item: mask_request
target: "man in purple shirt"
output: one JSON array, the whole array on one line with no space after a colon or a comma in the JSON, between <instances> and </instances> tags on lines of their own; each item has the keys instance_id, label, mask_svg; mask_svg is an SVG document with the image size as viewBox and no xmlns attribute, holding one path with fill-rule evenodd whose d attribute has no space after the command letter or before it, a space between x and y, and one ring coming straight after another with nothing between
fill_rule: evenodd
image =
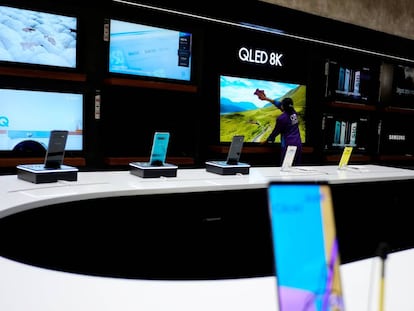
<instances>
[{"instance_id":1,"label":"man in purple shirt","mask_svg":"<svg viewBox=\"0 0 414 311\"><path fill-rule=\"evenodd\" d=\"M302 144L299 128L299 121L298 116L294 108L293 100L289 97L287 97L279 101L275 99L271 99L266 96L263 90L256 90L255 95L257 95L259 99L268 101L283 112L281 115L277 117L275 126L270 135L267 137L266 142L273 143L277 135L281 134L281 164L283 160L287 149L289 145L298 147L297 148L293 164L301 164Z\"/></svg>"}]
</instances>

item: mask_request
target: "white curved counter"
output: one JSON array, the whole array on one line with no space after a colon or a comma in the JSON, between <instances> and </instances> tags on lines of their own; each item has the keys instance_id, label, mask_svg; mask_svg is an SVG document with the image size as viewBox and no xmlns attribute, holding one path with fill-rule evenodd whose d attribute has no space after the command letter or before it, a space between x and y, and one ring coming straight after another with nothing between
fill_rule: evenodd
<instances>
[{"instance_id":1,"label":"white curved counter","mask_svg":"<svg viewBox=\"0 0 414 311\"><path fill-rule=\"evenodd\" d=\"M140 178L126 171L78 172L78 181L61 181L43 184L34 184L19 179L14 175L0 176L0 218L12 214L32 208L69 201L118 196L196 192L265 188L270 180L302 180L327 181L332 184L401 180L414 179L414 170L372 165L354 165L345 170L338 170L336 165L330 166L310 166L294 167L292 171L284 172L278 167L256 167L250 168L250 173L245 175L220 175L208 172L204 169L178 169L177 177L145 178Z\"/></svg>"},{"instance_id":2,"label":"white curved counter","mask_svg":"<svg viewBox=\"0 0 414 311\"><path fill-rule=\"evenodd\" d=\"M277 301L274 276L233 279L168 281L158 280L128 279L86 275L52 270L33 266L5 258L0 256L0 310L15 311L27 310L34 311L81 311L98 310L102 311L171 310L187 311L212 310L248 310L277 311ZM281 172L279 167L252 167L248 175L219 175L207 172L203 169L178 169L177 177L165 178L141 178L124 171L79 172L77 181L73 182L62 181L46 184L34 184L20 180L14 175L0 176L0 218L39 207L73 201L112 197L252 189L265 189L270 180L303 180L326 181L332 184L349 184L363 182L414 180L414 170L371 165L364 165L339 171L336 166L309 166L299 167L290 172ZM341 265L347 310L356 311L378 310L379 259L371 258ZM391 253L388 257L386 271L385 310L414 311L414 303L410 291L414 274L414 270L411 266L414 259L414 249Z\"/></svg>"},{"instance_id":3,"label":"white curved counter","mask_svg":"<svg viewBox=\"0 0 414 311\"><path fill-rule=\"evenodd\" d=\"M34 311L88 311L92 310L107 311L157 311L161 310L198 311L226 311L230 310L249 311L253 310L268 311L278 311L275 287L276 277L264 277L228 280L186 281L160 281L110 278L81 275L44 269L23 264L0 257L0 310L15 311L27 310ZM380 265L378 257L347 264L341 266L343 288L346 308L350 311L379 311L379 285ZM414 301L412 297L412 290L414 249L389 254L386 267L384 310L414 311Z\"/></svg>"}]
</instances>

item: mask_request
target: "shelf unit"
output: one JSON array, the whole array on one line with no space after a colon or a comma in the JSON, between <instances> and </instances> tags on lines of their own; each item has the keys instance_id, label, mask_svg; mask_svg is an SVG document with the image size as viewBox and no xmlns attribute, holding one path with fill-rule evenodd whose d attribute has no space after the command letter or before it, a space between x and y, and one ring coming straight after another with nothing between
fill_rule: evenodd
<instances>
[{"instance_id":1,"label":"shelf unit","mask_svg":"<svg viewBox=\"0 0 414 311\"><path fill-rule=\"evenodd\" d=\"M118 78L113 77L111 78L106 78L104 81L105 84L119 86L136 87L167 90L176 91L195 93L197 92L197 86L177 83L164 82L158 81L140 80L136 79Z\"/></svg>"},{"instance_id":2,"label":"shelf unit","mask_svg":"<svg viewBox=\"0 0 414 311\"><path fill-rule=\"evenodd\" d=\"M81 73L69 72L55 71L35 69L30 69L7 67L0 67L0 75L7 76L11 76L33 78L37 78L59 80L66 81L85 82L87 79L85 74Z\"/></svg>"}]
</instances>

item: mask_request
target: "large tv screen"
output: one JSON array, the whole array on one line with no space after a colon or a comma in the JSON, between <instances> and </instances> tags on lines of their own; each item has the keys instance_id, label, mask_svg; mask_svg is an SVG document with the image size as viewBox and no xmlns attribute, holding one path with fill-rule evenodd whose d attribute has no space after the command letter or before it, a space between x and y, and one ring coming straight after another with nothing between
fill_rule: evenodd
<instances>
[{"instance_id":1,"label":"large tv screen","mask_svg":"<svg viewBox=\"0 0 414 311\"><path fill-rule=\"evenodd\" d=\"M226 143L231 142L234 135L245 135L244 143L256 144L264 142L273 129L277 118L282 112L269 102L261 100L254 94L256 89L264 90L266 94L269 98L280 100L286 97L291 97L294 102L294 107L298 114L299 118L299 123L302 142L306 143L306 124L305 120L306 102L306 85L284 81L273 81L265 79L256 79L237 76L221 75L219 83L220 113L220 143ZM277 136L275 142L280 144L280 135Z\"/></svg>"},{"instance_id":2,"label":"large tv screen","mask_svg":"<svg viewBox=\"0 0 414 311\"><path fill-rule=\"evenodd\" d=\"M7 89L0 89L0 151L12 151L17 150L22 142L33 141L38 143L47 149L51 130L68 130L69 133L66 146L66 150L71 151L83 151L83 105L84 103L83 94L78 93L58 92L31 90Z\"/></svg>"},{"instance_id":3,"label":"large tv screen","mask_svg":"<svg viewBox=\"0 0 414 311\"><path fill-rule=\"evenodd\" d=\"M394 66L394 71L392 87L393 92L391 106L396 106L404 108L414 109L414 67L401 65Z\"/></svg>"},{"instance_id":4,"label":"large tv screen","mask_svg":"<svg viewBox=\"0 0 414 311\"><path fill-rule=\"evenodd\" d=\"M390 114L382 118L380 124L379 128L380 132L380 137L379 146L378 150L380 154L408 156L408 155L413 156L414 154L414 124L412 120L412 115Z\"/></svg>"},{"instance_id":5,"label":"large tv screen","mask_svg":"<svg viewBox=\"0 0 414 311\"><path fill-rule=\"evenodd\" d=\"M7 6L0 6L0 61L5 62L21 64L26 64L41 65L65 68L77 68L77 17L62 15Z\"/></svg>"},{"instance_id":6,"label":"large tv screen","mask_svg":"<svg viewBox=\"0 0 414 311\"><path fill-rule=\"evenodd\" d=\"M142 24L111 19L110 24L109 55L109 73L115 73L161 79L165 79L190 82L192 78L192 34L187 32L152 26Z\"/></svg>"}]
</instances>

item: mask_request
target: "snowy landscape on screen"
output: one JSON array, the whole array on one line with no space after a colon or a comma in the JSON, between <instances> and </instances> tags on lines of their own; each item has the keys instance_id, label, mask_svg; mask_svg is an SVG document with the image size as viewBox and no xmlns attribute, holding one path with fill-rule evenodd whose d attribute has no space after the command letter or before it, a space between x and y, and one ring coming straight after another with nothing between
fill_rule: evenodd
<instances>
[{"instance_id":1,"label":"snowy landscape on screen","mask_svg":"<svg viewBox=\"0 0 414 311\"><path fill-rule=\"evenodd\" d=\"M36 11L4 6L0 6L0 61L56 66L61 67L76 68L76 55L77 21L76 17L72 17Z\"/></svg>"}]
</instances>

